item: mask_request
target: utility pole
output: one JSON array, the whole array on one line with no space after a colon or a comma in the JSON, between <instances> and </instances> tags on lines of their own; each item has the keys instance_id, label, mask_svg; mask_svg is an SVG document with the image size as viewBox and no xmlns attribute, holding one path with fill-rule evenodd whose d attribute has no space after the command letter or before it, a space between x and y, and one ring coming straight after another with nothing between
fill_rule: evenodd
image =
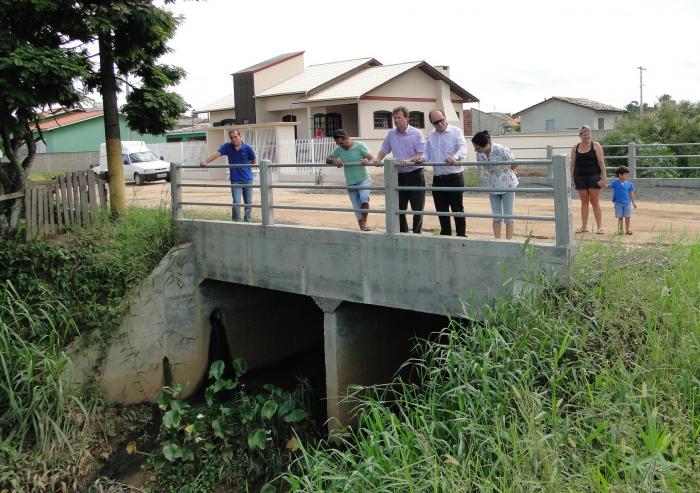
<instances>
[{"instance_id":1,"label":"utility pole","mask_svg":"<svg viewBox=\"0 0 700 493\"><path fill-rule=\"evenodd\" d=\"M640 116L644 115L643 114L643 71L646 71L646 68L640 65L640 66L636 67L639 69L640 73Z\"/></svg>"}]
</instances>

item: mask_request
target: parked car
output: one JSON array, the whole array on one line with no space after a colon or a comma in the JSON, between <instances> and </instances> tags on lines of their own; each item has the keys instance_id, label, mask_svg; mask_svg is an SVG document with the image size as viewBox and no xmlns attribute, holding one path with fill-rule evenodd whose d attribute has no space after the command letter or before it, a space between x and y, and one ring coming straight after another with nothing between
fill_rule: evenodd
<instances>
[{"instance_id":1,"label":"parked car","mask_svg":"<svg viewBox=\"0 0 700 493\"><path fill-rule=\"evenodd\" d=\"M170 163L165 161L160 158L147 147L144 141L121 141L123 169L125 181L129 182L133 181L138 186L142 185L146 182L161 180L170 181ZM100 158L99 165L93 169L96 173L101 174L106 176L108 169L106 143L100 144Z\"/></svg>"}]
</instances>

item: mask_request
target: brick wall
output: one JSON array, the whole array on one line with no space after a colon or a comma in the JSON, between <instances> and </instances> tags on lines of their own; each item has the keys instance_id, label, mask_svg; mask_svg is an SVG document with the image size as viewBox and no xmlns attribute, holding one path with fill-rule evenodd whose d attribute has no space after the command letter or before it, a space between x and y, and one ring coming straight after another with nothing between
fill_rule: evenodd
<instances>
[{"instance_id":1,"label":"brick wall","mask_svg":"<svg viewBox=\"0 0 700 493\"><path fill-rule=\"evenodd\" d=\"M464 134L466 136L473 136L472 119L471 110L463 110L463 114Z\"/></svg>"}]
</instances>

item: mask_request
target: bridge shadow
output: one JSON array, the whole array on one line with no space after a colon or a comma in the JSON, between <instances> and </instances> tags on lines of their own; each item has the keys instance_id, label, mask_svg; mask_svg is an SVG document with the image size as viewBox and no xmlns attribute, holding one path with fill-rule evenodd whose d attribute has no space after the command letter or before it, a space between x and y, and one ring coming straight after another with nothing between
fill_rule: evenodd
<instances>
[{"instance_id":1,"label":"bridge shadow","mask_svg":"<svg viewBox=\"0 0 700 493\"><path fill-rule=\"evenodd\" d=\"M212 327L209 360L223 359L230 370L234 358L244 358L250 370L241 380L251 392L262 392L264 384L270 383L290 391L302 381L307 382L311 391L311 408L317 423L325 423L329 417L347 425L353 422L350 404L342 402L349 386L390 382L405 362L411 358L418 338L426 338L450 324L445 316L359 303L339 302L331 308L309 296L226 282L207 280L200 285L200 293L211 312L210 320ZM401 371L404 380L411 377L407 366Z\"/></svg>"}]
</instances>

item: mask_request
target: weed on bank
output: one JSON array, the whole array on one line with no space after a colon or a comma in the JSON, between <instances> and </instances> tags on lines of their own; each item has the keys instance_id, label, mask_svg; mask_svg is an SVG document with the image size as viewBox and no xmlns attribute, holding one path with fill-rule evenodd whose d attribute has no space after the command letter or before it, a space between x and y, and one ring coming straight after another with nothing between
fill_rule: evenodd
<instances>
[{"instance_id":1,"label":"weed on bank","mask_svg":"<svg viewBox=\"0 0 700 493\"><path fill-rule=\"evenodd\" d=\"M356 430L339 435L337 442L306 447L285 478L291 491L353 492L558 491L700 491L700 243L661 247L630 248L620 244L591 244L583 247L576 259L571 286L564 291L548 284L545 278L537 280L535 289L516 299L487 308L481 322L453 323L434 340L418 344L417 358L409 362L414 379L361 390Z\"/></svg>"},{"instance_id":2,"label":"weed on bank","mask_svg":"<svg viewBox=\"0 0 700 493\"><path fill-rule=\"evenodd\" d=\"M76 489L79 480L93 468L97 460L109 456L108 439L118 429L117 418L92 387L79 389L71 385L67 376L71 363L64 350L70 342L81 336L96 339L106 345L110 334L119 325L123 299L152 269L172 246L172 228L169 213L165 210L134 209L124 218L112 220L105 215L86 228L72 230L69 234L50 241L0 240L0 344L0 490L27 491Z\"/></svg>"}]
</instances>

